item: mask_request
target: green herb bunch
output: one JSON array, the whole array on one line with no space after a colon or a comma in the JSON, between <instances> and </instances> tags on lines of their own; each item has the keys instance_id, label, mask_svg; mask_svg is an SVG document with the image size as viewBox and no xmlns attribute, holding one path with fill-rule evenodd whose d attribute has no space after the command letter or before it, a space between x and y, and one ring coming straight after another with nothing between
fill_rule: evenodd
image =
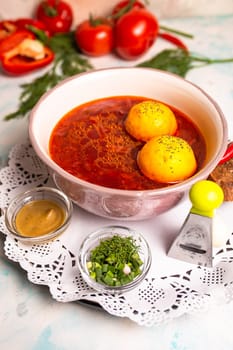
<instances>
[{"instance_id":1,"label":"green herb bunch","mask_svg":"<svg viewBox=\"0 0 233 350\"><path fill-rule=\"evenodd\" d=\"M49 38L41 31L33 27L31 29L43 43L52 49L55 53L55 59L50 70L49 70L43 75L28 83L20 85L22 90L19 99L19 105L16 111L5 116L5 120L26 116L35 105L43 94L63 80L74 75L87 71L94 68L89 61L87 57L80 53L80 52L75 41L74 32L71 32L63 34L57 34ZM185 77L189 70L206 65L217 63L228 63L233 62L233 58L223 59L212 59L196 55L191 53L186 50L178 48L179 49L167 49L162 51L150 59L137 65L137 67L148 67L171 72L180 76Z\"/></svg>"}]
</instances>

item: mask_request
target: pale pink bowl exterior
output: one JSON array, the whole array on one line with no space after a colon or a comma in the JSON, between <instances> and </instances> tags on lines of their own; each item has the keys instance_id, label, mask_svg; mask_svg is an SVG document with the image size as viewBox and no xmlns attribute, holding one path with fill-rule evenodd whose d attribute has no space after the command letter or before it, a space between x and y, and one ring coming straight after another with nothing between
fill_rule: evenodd
<instances>
[{"instance_id":1,"label":"pale pink bowl exterior","mask_svg":"<svg viewBox=\"0 0 233 350\"><path fill-rule=\"evenodd\" d=\"M219 162L227 147L227 124L222 112L216 103L200 88L184 79L170 73L148 68L109 68L81 74L65 80L43 96L31 112L29 123L29 136L33 147L36 153L49 168L57 186L71 198L74 203L90 212L100 216L112 219L129 220L143 220L160 214L175 206L195 182L206 178ZM131 191L106 188L83 181L71 175L58 166L49 156L49 139L52 131L57 122L71 109L83 103L100 98L118 95L126 95L143 96L159 100L173 106L190 117L199 128L205 137L207 148L207 157L204 165L199 172L184 182L157 190Z\"/></svg>"}]
</instances>

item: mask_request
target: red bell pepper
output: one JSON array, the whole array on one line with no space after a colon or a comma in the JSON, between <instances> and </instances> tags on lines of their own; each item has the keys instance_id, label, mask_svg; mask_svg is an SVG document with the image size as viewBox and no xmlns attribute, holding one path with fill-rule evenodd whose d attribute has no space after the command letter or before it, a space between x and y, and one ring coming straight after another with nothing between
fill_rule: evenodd
<instances>
[{"instance_id":1,"label":"red bell pepper","mask_svg":"<svg viewBox=\"0 0 233 350\"><path fill-rule=\"evenodd\" d=\"M44 31L47 36L50 36L50 32L49 31L44 23L38 20L29 18L20 18L16 20L14 22L18 29L25 29L30 31L31 29L31 27L33 27L42 31Z\"/></svg>"},{"instance_id":2,"label":"red bell pepper","mask_svg":"<svg viewBox=\"0 0 233 350\"><path fill-rule=\"evenodd\" d=\"M16 31L17 27L14 21L12 20L4 20L0 22L0 41L1 41L11 34L15 31Z\"/></svg>"},{"instance_id":3,"label":"red bell pepper","mask_svg":"<svg viewBox=\"0 0 233 350\"><path fill-rule=\"evenodd\" d=\"M0 60L3 58L6 53L16 47L26 38L35 39L35 35L31 32L26 30L16 30L15 32L11 33L11 34L0 41Z\"/></svg>"},{"instance_id":4,"label":"red bell pepper","mask_svg":"<svg viewBox=\"0 0 233 350\"><path fill-rule=\"evenodd\" d=\"M10 58L4 58L2 61L2 68L6 73L16 75L20 75L25 74L43 67L47 65L52 62L54 58L54 53L48 48L46 47L44 48L45 56L43 59L36 60L25 57L18 55L14 56Z\"/></svg>"},{"instance_id":5,"label":"red bell pepper","mask_svg":"<svg viewBox=\"0 0 233 350\"><path fill-rule=\"evenodd\" d=\"M45 33L45 35L49 37L50 33L48 29L44 23L36 19L26 18L18 18L20 19L12 20L6 20L0 21L0 41L19 29L31 31L33 33L35 33L35 30L39 30Z\"/></svg>"},{"instance_id":6,"label":"red bell pepper","mask_svg":"<svg viewBox=\"0 0 233 350\"><path fill-rule=\"evenodd\" d=\"M6 73L10 74L19 75L31 72L47 65L53 61L55 55L54 55L53 51L36 40L35 36L32 32L25 30L17 30L9 36L4 39L0 42L0 59L2 68Z\"/></svg>"}]
</instances>

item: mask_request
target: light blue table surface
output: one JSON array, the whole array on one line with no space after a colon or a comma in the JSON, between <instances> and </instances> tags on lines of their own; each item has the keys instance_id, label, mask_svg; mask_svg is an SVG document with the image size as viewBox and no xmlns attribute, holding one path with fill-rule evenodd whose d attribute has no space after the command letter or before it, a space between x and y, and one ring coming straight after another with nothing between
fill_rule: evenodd
<instances>
[{"instance_id":1,"label":"light blue table surface","mask_svg":"<svg viewBox=\"0 0 233 350\"><path fill-rule=\"evenodd\" d=\"M219 304L211 306L204 312L184 315L165 324L154 327L141 327L127 319L114 317L101 310L75 303L60 303L52 299L47 287L38 286L29 282L25 272L17 265L6 258L3 251L4 237L0 237L0 350L88 350L93 349L97 350L114 349L192 350L217 349L233 350L233 302L226 305ZM213 58L224 58L233 57L233 16L218 17L171 19L162 24L194 34L194 40L184 39L192 51ZM31 80L34 74L20 78L8 78L0 74L0 165L4 166L7 161L8 152L15 143L23 141L27 136L27 118L7 122L2 118L16 108L20 91L19 84ZM200 86L216 100L226 117L229 129L229 139L233 139L233 63L227 64L217 64L196 69L189 72L186 78ZM105 57L91 60L96 68L120 65L124 63L113 57ZM143 60L162 48L169 45L158 41Z\"/></svg>"}]
</instances>

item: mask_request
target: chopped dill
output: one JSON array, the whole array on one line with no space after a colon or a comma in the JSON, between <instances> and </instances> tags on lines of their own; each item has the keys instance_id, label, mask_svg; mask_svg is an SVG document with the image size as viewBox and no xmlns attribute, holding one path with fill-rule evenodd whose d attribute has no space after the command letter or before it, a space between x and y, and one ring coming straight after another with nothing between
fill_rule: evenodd
<instances>
[{"instance_id":1,"label":"chopped dill","mask_svg":"<svg viewBox=\"0 0 233 350\"><path fill-rule=\"evenodd\" d=\"M91 278L92 278L98 282L104 284L111 286L121 286L133 281L137 276L141 274L141 266L143 262L140 257L139 252L140 247L136 245L134 238L130 236L126 237L122 237L116 234L112 237L99 242L101 243L90 252L90 258L87 263L87 267Z\"/></svg>"}]
</instances>

